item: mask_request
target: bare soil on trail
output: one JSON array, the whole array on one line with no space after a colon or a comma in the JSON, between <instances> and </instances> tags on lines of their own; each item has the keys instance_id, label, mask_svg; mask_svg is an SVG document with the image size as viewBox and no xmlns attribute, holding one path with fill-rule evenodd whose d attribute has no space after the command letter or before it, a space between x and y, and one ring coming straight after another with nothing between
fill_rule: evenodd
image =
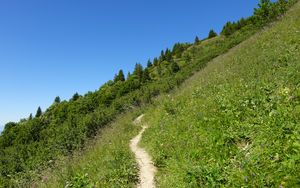
<instances>
[{"instance_id":1,"label":"bare soil on trail","mask_svg":"<svg viewBox=\"0 0 300 188\"><path fill-rule=\"evenodd\" d=\"M155 188L154 175L155 177L156 168L153 164L151 157L144 149L138 146L139 143L144 132L148 127L147 125L142 125L141 124L141 121L144 115L140 115L134 122L135 125L140 125L142 126L142 129L137 136L133 138L130 142L130 147L135 156L137 162L140 170L139 174L140 182L137 187L140 188Z\"/></svg>"}]
</instances>

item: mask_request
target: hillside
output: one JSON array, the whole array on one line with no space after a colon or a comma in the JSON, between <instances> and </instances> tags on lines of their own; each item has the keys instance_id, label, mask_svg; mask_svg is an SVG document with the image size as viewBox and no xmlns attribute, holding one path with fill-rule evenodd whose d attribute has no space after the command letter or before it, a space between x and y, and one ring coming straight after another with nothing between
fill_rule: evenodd
<instances>
[{"instance_id":1,"label":"hillside","mask_svg":"<svg viewBox=\"0 0 300 188\"><path fill-rule=\"evenodd\" d=\"M90 92L83 96L76 94L68 101L61 101L58 96L52 105L44 112L39 109L35 117L31 115L17 123L8 123L0 137L0 187L132 187L139 181L138 174L139 169L129 148L129 142L138 132L139 128L133 125L133 119L145 112L145 123L151 127L144 133L143 144L153 157L158 170L156 180L159 187L240 186L246 184L260 186L298 185L297 166L299 162L298 114L299 94L299 67L296 62L299 61L299 3L292 8L284 18L280 18L295 1L272 3L264 0L260 8L256 9L253 16L234 23L228 22L219 36L214 35L202 40L195 40L195 43L176 43L172 49L162 50L161 56L149 61L146 68L137 63L134 71L125 78L122 69L116 74L114 80L109 81L94 92Z\"/></svg>"},{"instance_id":2,"label":"hillside","mask_svg":"<svg viewBox=\"0 0 300 188\"><path fill-rule=\"evenodd\" d=\"M300 180L300 89L300 4L298 3L282 20L252 37L226 54L219 57L208 64L206 68L196 74L190 79L172 95L163 97L155 106L145 114L146 123L152 126L144 133L143 144L153 156L158 169L157 180L158 187L300 187Z\"/></svg>"}]
</instances>

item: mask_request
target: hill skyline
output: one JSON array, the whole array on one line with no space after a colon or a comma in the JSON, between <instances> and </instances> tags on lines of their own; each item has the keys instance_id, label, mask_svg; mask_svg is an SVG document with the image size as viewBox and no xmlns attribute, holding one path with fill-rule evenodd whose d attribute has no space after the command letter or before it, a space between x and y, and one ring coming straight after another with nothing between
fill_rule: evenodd
<instances>
[{"instance_id":1,"label":"hill skyline","mask_svg":"<svg viewBox=\"0 0 300 188\"><path fill-rule=\"evenodd\" d=\"M140 61L144 66L148 58L152 58L158 55L162 49L169 48L176 42L193 42L193 37L197 35L202 39L207 36L209 29L214 29L219 32L226 21L234 20L251 15L252 12L258 1L246 2L218 3L215 8L219 14L210 11L216 2L200 2L192 1L188 3L179 2L175 3L152 1L145 4L133 2L126 4L118 2L115 8L108 3L101 4L94 1L83 7L78 1L73 4L53 2L44 5L31 1L25 4L20 1L13 2L1 3L3 19L0 20L5 29L1 31L1 42L0 47L2 54L0 59L3 64L3 72L0 77L2 88L5 92L0 94L0 102L4 108L0 108L0 124L3 125L10 121L18 121L22 118L28 117L30 113L35 113L38 106L41 106L43 110L53 103L54 97L58 95L63 99L69 99L76 91L81 94L98 89L100 85L112 78L119 69L123 69L125 73L132 71L135 63ZM203 11L199 7L209 7ZM182 14L172 14L173 10ZM145 10L146 5L151 8ZM157 13L153 16L154 9ZM15 75L10 78L10 74Z\"/></svg>"}]
</instances>

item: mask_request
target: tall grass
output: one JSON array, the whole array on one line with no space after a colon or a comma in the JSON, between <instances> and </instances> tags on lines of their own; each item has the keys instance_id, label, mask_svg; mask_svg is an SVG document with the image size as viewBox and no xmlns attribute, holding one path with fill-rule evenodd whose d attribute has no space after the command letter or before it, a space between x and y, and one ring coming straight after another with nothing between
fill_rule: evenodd
<instances>
[{"instance_id":1,"label":"tall grass","mask_svg":"<svg viewBox=\"0 0 300 188\"><path fill-rule=\"evenodd\" d=\"M117 187L132 187L138 182L138 169L133 155L129 149L129 142L132 137L138 133L139 127L133 125L132 122L136 116L138 116L139 111L123 115L114 123L102 130L98 137L85 151L80 151L71 158L67 158L63 159L58 163L56 168L52 168L48 171L44 172L40 179L30 185L30 186L55 188L58 187L106 187L110 188Z\"/></svg>"},{"instance_id":2,"label":"tall grass","mask_svg":"<svg viewBox=\"0 0 300 188\"><path fill-rule=\"evenodd\" d=\"M157 106L147 112L145 118L150 127L145 133L143 139L143 144L153 156L156 165L159 169L156 179L159 187L300 187L300 60L300 4L298 3L282 20L251 38L226 54L209 63L205 68L190 79L175 93L156 102Z\"/></svg>"},{"instance_id":3,"label":"tall grass","mask_svg":"<svg viewBox=\"0 0 300 188\"><path fill-rule=\"evenodd\" d=\"M173 94L160 97L154 102L154 107L147 111L145 118L150 127L145 133L143 140L143 144L154 158L155 164L159 169L156 179L159 187L280 187L294 187L299 185L300 139L299 135L300 99L300 45L300 7L298 3L282 21L256 35L224 55L217 58L183 84L180 88L173 92ZM83 152L78 153L69 158L62 159L50 169L42 174L38 180L27 186L48 187L134 187L138 180L137 174L138 170L133 155L128 148L129 140L138 133L138 128L132 125L132 121L141 111L130 113L120 118L110 126L102 130L95 142ZM192 55L192 60L201 62L207 59L201 54L212 54L204 50L213 51L215 46L215 54L221 54L228 46L222 48L218 46L223 39L219 37L189 49L184 53ZM237 33L228 45L232 47L252 35L255 30L251 30L241 37ZM203 68L195 66L197 70Z\"/></svg>"}]
</instances>

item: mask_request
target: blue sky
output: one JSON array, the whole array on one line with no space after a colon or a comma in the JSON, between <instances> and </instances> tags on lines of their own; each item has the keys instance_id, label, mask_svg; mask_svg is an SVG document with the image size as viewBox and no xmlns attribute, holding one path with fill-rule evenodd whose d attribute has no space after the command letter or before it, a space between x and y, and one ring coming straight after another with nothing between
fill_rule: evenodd
<instances>
[{"instance_id":1,"label":"blue sky","mask_svg":"<svg viewBox=\"0 0 300 188\"><path fill-rule=\"evenodd\" d=\"M159 55L160 51L168 47L172 47L175 42L192 42L197 34L201 39L207 36L208 31L212 28L219 32L226 21L233 21L251 15L259 0L233 0L229 1L221 0L202 1L196 0L72 0L0 0L0 89L0 126L10 121L17 121L21 118L27 117L31 113L35 113L38 106L44 109L51 105L56 95L68 100L76 91L81 94L98 89L106 81L113 78L114 74L121 68L126 72L133 69L135 62L145 63L149 59Z\"/></svg>"}]
</instances>

